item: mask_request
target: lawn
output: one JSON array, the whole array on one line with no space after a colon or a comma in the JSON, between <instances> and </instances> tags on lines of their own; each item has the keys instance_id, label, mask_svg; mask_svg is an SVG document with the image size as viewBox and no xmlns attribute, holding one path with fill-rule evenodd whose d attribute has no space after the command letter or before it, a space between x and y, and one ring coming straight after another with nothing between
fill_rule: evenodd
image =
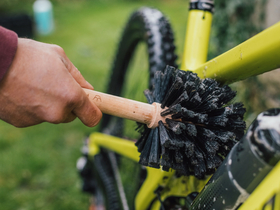
<instances>
[{"instance_id":1,"label":"lawn","mask_svg":"<svg viewBox=\"0 0 280 210\"><path fill-rule=\"evenodd\" d=\"M80 181L75 167L76 161L80 155L80 149L85 135L97 130L99 128L86 128L78 119L68 124L53 125L45 123L32 127L21 129L16 128L0 120L0 210L24 210L51 209L56 210L87 209L88 196L80 192ZM182 43L185 31L185 22L187 14L187 4L185 0L144 1L128 0L124 1L95 0L85 1L56 1L54 4L55 32L48 36L35 36L35 40L61 45L70 59L97 91L105 91L110 68L117 43L125 23L131 12L140 7L146 5L158 8L169 17L175 31L176 43ZM23 10L32 15L32 1L19 2L12 7L10 11L17 12ZM178 47L177 53L182 52L182 47Z\"/></svg>"}]
</instances>

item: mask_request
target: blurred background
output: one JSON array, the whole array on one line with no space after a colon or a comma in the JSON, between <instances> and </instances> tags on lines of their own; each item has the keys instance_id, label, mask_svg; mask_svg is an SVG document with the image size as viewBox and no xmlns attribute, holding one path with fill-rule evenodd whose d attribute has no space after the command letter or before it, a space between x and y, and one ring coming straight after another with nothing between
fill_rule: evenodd
<instances>
[{"instance_id":1,"label":"blurred background","mask_svg":"<svg viewBox=\"0 0 280 210\"><path fill-rule=\"evenodd\" d=\"M179 64L185 31L185 27L188 10L188 0L52 0L54 26L53 31L46 35L42 35L35 30L33 7L34 0L0 0L0 25L16 30L21 37L29 37L39 41L60 45L74 64L97 91L105 91L111 65L116 47L123 28L130 14L136 9L142 6L151 6L159 9L169 18L175 34ZM0 120L0 210L18 210L53 209L58 210L87 209L89 197L80 192L80 180L76 168L76 161L80 155L80 150L85 135L97 130L98 128L87 128L78 119L68 124L53 125L45 123L30 128L18 129ZM278 0L249 0L245 1L237 0L233 1L215 0L216 8L211 35L211 42L209 48L209 59L214 57L249 38L265 28L280 20L279 13L280 5ZM279 70L233 84L233 88L239 92L236 100L244 102L248 111L246 116L247 126L261 110L279 106Z\"/></svg>"}]
</instances>

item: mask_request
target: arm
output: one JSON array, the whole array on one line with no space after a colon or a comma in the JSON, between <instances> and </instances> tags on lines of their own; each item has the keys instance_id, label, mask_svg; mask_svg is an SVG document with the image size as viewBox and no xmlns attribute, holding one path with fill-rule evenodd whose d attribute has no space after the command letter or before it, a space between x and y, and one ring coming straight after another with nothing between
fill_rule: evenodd
<instances>
[{"instance_id":1,"label":"arm","mask_svg":"<svg viewBox=\"0 0 280 210\"><path fill-rule=\"evenodd\" d=\"M3 78L6 72L10 66L16 52L17 46L17 34L14 32L6 29L0 26L0 80Z\"/></svg>"},{"instance_id":2,"label":"arm","mask_svg":"<svg viewBox=\"0 0 280 210\"><path fill-rule=\"evenodd\" d=\"M58 46L38 42L28 39L24 39L18 38L18 46L14 58L8 70L0 82L0 102L1 106L0 113L0 119L1 119L17 127L24 127L38 124L43 122L58 123L70 122L77 117L86 125L91 127L96 125L99 121L102 115L99 109L88 98L82 88L94 89L83 77L77 69L66 56L62 48Z\"/></svg>"}]
</instances>

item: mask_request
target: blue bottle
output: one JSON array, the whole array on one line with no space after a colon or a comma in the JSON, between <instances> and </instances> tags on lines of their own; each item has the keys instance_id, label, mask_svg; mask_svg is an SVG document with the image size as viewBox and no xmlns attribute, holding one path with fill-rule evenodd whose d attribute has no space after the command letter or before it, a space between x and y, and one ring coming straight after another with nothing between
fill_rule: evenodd
<instances>
[{"instance_id":1,"label":"blue bottle","mask_svg":"<svg viewBox=\"0 0 280 210\"><path fill-rule=\"evenodd\" d=\"M36 0L33 5L33 9L36 26L36 30L38 34L43 35L48 35L52 33L54 29L53 16L53 12L52 3L48 0Z\"/></svg>"}]
</instances>

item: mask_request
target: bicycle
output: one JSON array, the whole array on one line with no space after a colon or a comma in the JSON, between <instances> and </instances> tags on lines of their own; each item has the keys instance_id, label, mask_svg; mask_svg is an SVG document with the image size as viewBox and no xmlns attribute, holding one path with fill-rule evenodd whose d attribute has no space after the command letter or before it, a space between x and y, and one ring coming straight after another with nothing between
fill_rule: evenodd
<instances>
[{"instance_id":1,"label":"bicycle","mask_svg":"<svg viewBox=\"0 0 280 210\"><path fill-rule=\"evenodd\" d=\"M136 163L139 161L139 154L133 141L121 138L125 131L126 136L130 136L131 124L127 131L121 129L125 121L121 119L105 115L101 127L102 133L95 133L91 134L84 149L85 156L82 173L84 181L84 190L95 195L95 208L124 209L134 208L139 210L150 209L185 209L192 208L192 202L205 185L209 178L200 180L192 176L183 176L177 177L175 171L166 172L160 169L136 167L135 171L140 172L132 196L137 193L134 204L130 204L126 199L118 166L125 166L131 163L121 158L125 157ZM275 69L280 66L280 39L274 35L280 33L280 22L227 52L206 62L214 2L209 0L190 1L190 7L185 44L182 62L180 69L192 71L202 78L214 78L221 83L228 84ZM129 89L124 86L129 62L138 43L143 40L148 47L149 67L149 82L150 89L154 82L154 75L156 70L163 70L166 65L176 66L176 56L174 52L173 34L170 24L162 13L155 9L143 8L134 13L128 22L121 39L112 72L111 80L108 87L108 93L116 95L122 95L124 89ZM278 163L274 168L245 202L238 209L279 209L279 201L280 183L276 177L280 172L280 166Z\"/></svg>"}]
</instances>

